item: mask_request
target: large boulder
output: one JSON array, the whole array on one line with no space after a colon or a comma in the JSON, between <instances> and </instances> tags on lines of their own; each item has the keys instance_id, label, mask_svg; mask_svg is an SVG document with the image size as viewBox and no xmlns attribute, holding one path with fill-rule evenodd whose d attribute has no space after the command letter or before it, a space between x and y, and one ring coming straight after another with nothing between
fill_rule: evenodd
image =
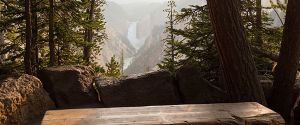
<instances>
[{"instance_id":1,"label":"large boulder","mask_svg":"<svg viewBox=\"0 0 300 125\"><path fill-rule=\"evenodd\" d=\"M120 79L106 78L96 78L96 85L100 94L100 97L105 107L134 106L138 106L161 105L165 105L178 104L181 102L176 88L173 84L174 84L173 78L172 78L170 73L165 71L159 71L155 72L152 72L141 75L132 75Z\"/></svg>"},{"instance_id":2,"label":"large boulder","mask_svg":"<svg viewBox=\"0 0 300 125\"><path fill-rule=\"evenodd\" d=\"M89 67L85 66L75 65L71 65L67 66L64 66L52 67L44 69L39 72L39 77L43 83L45 88L49 93L51 98L53 99L55 103L58 108L80 108L88 106L96 106L100 104L100 103L98 99L98 95L93 86L93 81L95 77L95 73L93 69Z\"/></svg>"},{"instance_id":3,"label":"large boulder","mask_svg":"<svg viewBox=\"0 0 300 125\"><path fill-rule=\"evenodd\" d=\"M0 125L32 125L42 119L44 113L49 109L55 108L53 101L50 98L47 92L43 88L42 84L39 79L33 76L27 75L23 75L18 78L9 78L5 79L0 82Z\"/></svg>"},{"instance_id":4,"label":"large boulder","mask_svg":"<svg viewBox=\"0 0 300 125\"><path fill-rule=\"evenodd\" d=\"M225 102L226 100L226 92L223 90L217 85L215 85L206 80L201 77L203 74L200 70L195 67L191 66L184 66L176 72L176 80L179 87L179 90L185 103L190 104L197 104L216 103Z\"/></svg>"}]
</instances>

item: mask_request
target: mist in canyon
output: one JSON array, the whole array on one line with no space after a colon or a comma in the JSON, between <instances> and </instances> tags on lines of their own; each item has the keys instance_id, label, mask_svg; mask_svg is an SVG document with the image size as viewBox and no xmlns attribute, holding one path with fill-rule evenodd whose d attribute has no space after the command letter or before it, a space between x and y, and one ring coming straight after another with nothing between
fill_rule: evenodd
<instances>
[{"instance_id":1,"label":"mist in canyon","mask_svg":"<svg viewBox=\"0 0 300 125\"><path fill-rule=\"evenodd\" d=\"M108 38L105 42L100 55L97 60L99 64L104 65L108 62L113 55L115 55L120 63L123 55L124 59L124 63L123 67L124 71L124 75L140 73L146 72L154 70L158 70L157 64L159 64L163 58L164 53L163 49L164 49L162 40L165 36L164 31L166 19L166 13L162 11L167 8L167 0L107 0L107 4L105 6L104 14L106 21L106 31ZM207 1L203 0L175 0L178 11L182 8L189 7L189 5L205 5ZM275 27L281 25L279 19L274 11L269 10L270 15L274 20ZM270 6L268 0L263 0L263 6Z\"/></svg>"}]
</instances>

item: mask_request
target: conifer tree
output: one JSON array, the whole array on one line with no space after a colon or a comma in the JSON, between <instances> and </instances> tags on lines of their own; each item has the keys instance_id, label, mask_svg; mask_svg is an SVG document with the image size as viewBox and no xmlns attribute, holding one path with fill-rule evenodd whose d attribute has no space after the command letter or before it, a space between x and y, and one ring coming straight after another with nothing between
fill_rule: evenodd
<instances>
[{"instance_id":1,"label":"conifer tree","mask_svg":"<svg viewBox=\"0 0 300 125\"><path fill-rule=\"evenodd\" d=\"M291 117L291 113L294 106L292 99L293 97L294 86L297 74L297 69L299 68L300 50L300 35L299 37L300 31L300 11L299 7L300 1L298 0L289 0L287 7L287 13L284 28L283 40L281 46L278 64L275 69L274 81L274 85L270 102L270 107L274 110L279 113L284 117L286 121L289 121Z\"/></svg>"},{"instance_id":2,"label":"conifer tree","mask_svg":"<svg viewBox=\"0 0 300 125\"><path fill-rule=\"evenodd\" d=\"M183 55L183 58L178 59L179 65L180 66L188 65L192 65L198 67L201 71L205 72L203 77L212 82L217 81L219 73L219 64L217 52L214 42L214 38L209 16L208 13L208 9L206 5L202 6L193 5L188 8L183 8L176 16L176 23L184 23L185 27L182 29L174 29L174 35L181 37L181 38L176 46L176 48L179 54Z\"/></svg>"},{"instance_id":3,"label":"conifer tree","mask_svg":"<svg viewBox=\"0 0 300 125\"><path fill-rule=\"evenodd\" d=\"M184 24L185 27L180 29L173 29L173 33L179 38L175 48L181 56L178 60L178 66L180 67L184 65L194 65L199 67L205 74L203 77L210 81L214 81L218 80L220 70L219 66L219 62L217 52L214 42L214 38L212 30L211 22L208 13L208 9L206 5L203 6L193 5L187 8L183 8L176 16L175 23L178 24ZM258 21L255 8L258 7L262 7L259 9L273 9L271 8L264 8L259 5L252 0L242 0L242 9L241 16L242 14L243 23L246 29L247 37L250 42L251 46L257 50L268 50L268 53L277 53L279 48L280 39L282 31L282 27L272 27L273 20L269 16L264 10L261 10L261 26L257 26ZM265 58L265 56L261 57L261 53L257 52L259 54L254 54L257 69L258 67L259 75L262 76L272 78L272 71L273 59ZM261 37L257 38L257 34L261 34Z\"/></svg>"},{"instance_id":4,"label":"conifer tree","mask_svg":"<svg viewBox=\"0 0 300 125\"><path fill-rule=\"evenodd\" d=\"M31 11L31 0L25 0L25 13L24 13L26 24L26 30L25 34L26 34L25 52L24 58L25 70L26 73L31 75L32 73L32 65L31 60L32 48L31 43L32 45L32 28Z\"/></svg>"},{"instance_id":5,"label":"conifer tree","mask_svg":"<svg viewBox=\"0 0 300 125\"><path fill-rule=\"evenodd\" d=\"M89 0L61 0L57 1L51 0L31 0L31 22L31 46L30 57L31 67L35 73L37 69L40 69L46 67L51 63L55 63L55 65L84 64L86 64L83 58L83 47L88 45L92 51L90 65L95 65L93 58L100 53L103 41L106 37L104 30L104 24L105 26L104 18L102 13L103 9L104 0L95 0L94 13L94 20L87 20L89 15L86 11L91 5ZM6 0L1 0L0 3L4 7L1 7L1 14L3 15L0 21L0 31L3 33L5 40L10 41L1 45L0 52L1 55L6 55L4 60L0 67L0 69L13 69L19 72L23 72L24 70L25 60L23 56L26 52L22 46L25 46L27 33L26 32L25 1L19 0L14 1ZM93 40L88 42L85 38L85 29L89 28L93 30ZM56 11L52 11L54 7Z\"/></svg>"},{"instance_id":6,"label":"conifer tree","mask_svg":"<svg viewBox=\"0 0 300 125\"><path fill-rule=\"evenodd\" d=\"M54 0L49 0L49 20L48 18L49 22L49 41L48 41L49 43L50 63L49 62L50 66L54 66L56 62L55 60L56 56L55 55L55 48L54 33Z\"/></svg>"},{"instance_id":7,"label":"conifer tree","mask_svg":"<svg viewBox=\"0 0 300 125\"><path fill-rule=\"evenodd\" d=\"M228 94L232 102L253 101L266 105L266 102L261 84L259 84L257 71L252 55L249 45L247 41L240 11L240 0L207 0L212 24L214 30L215 42L217 46L218 52L224 71L223 73Z\"/></svg>"},{"instance_id":8,"label":"conifer tree","mask_svg":"<svg viewBox=\"0 0 300 125\"><path fill-rule=\"evenodd\" d=\"M112 57L111 58L110 62L106 63L106 67L107 69L105 75L111 77L120 77L121 73L120 69L120 65L118 61L117 63L116 57L114 56Z\"/></svg>"},{"instance_id":9,"label":"conifer tree","mask_svg":"<svg viewBox=\"0 0 300 125\"><path fill-rule=\"evenodd\" d=\"M166 28L165 33L167 33L167 36L163 41L165 45L165 49L164 51L165 53L163 61L158 65L161 69L165 69L171 72L172 73L174 73L178 66L177 60L178 56L176 49L176 43L177 43L175 34L174 33L175 20L176 8L175 1L171 0L169 1L168 2L168 9L163 10L168 14L167 17Z\"/></svg>"}]
</instances>

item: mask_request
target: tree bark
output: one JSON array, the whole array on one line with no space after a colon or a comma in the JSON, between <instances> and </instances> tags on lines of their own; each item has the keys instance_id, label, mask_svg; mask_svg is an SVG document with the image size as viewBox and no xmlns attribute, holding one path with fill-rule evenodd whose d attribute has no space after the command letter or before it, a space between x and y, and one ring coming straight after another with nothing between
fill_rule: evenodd
<instances>
[{"instance_id":1,"label":"tree bark","mask_svg":"<svg viewBox=\"0 0 300 125\"><path fill-rule=\"evenodd\" d=\"M32 12L32 55L31 60L33 67L33 69L32 69L34 73L36 73L38 69L38 22L37 24L38 19L36 10L37 6L37 0L33 0L31 6L31 7L36 8L31 10Z\"/></svg>"},{"instance_id":2,"label":"tree bark","mask_svg":"<svg viewBox=\"0 0 300 125\"><path fill-rule=\"evenodd\" d=\"M0 46L4 44L5 40L4 41L4 36L3 32L0 32ZM0 64L3 63L5 56L4 58L4 54L0 54ZM0 18L1 20L3 16L0 11ZM3 5L1 3L0 5L0 9L2 9Z\"/></svg>"},{"instance_id":3,"label":"tree bark","mask_svg":"<svg viewBox=\"0 0 300 125\"><path fill-rule=\"evenodd\" d=\"M56 65L55 64L55 48L54 33L54 0L49 0L49 11L50 9L49 14L49 43L50 57L50 61L49 65L52 66Z\"/></svg>"},{"instance_id":4,"label":"tree bark","mask_svg":"<svg viewBox=\"0 0 300 125\"><path fill-rule=\"evenodd\" d=\"M88 46L87 44L84 48L84 58L86 62L86 64L90 64L91 62L90 60L92 51L91 48L91 46L89 45L92 41L93 39L93 30L92 28L88 28L86 31ZM88 20L91 21L95 20L94 19L95 0L91 0L90 3L90 7L87 12L89 12L89 16Z\"/></svg>"},{"instance_id":5,"label":"tree bark","mask_svg":"<svg viewBox=\"0 0 300 125\"><path fill-rule=\"evenodd\" d=\"M24 61L25 67L25 71L26 73L31 75L32 73L31 55L32 49L31 51L32 47L31 48L32 40L32 28L31 11L31 0L25 0L25 10L26 26L26 39L25 52Z\"/></svg>"},{"instance_id":6,"label":"tree bark","mask_svg":"<svg viewBox=\"0 0 300 125\"><path fill-rule=\"evenodd\" d=\"M0 46L4 44L4 36L2 32L0 32ZM4 55L2 54L0 54L0 65L4 60Z\"/></svg>"},{"instance_id":7,"label":"tree bark","mask_svg":"<svg viewBox=\"0 0 300 125\"><path fill-rule=\"evenodd\" d=\"M262 9L261 0L256 0L256 17L255 22L256 34L255 34L257 46L262 46L263 42L262 35Z\"/></svg>"},{"instance_id":8,"label":"tree bark","mask_svg":"<svg viewBox=\"0 0 300 125\"><path fill-rule=\"evenodd\" d=\"M236 102L253 101L258 102L265 105L266 103L262 88L258 81L257 74L257 70L255 66L251 52L247 41L246 40L245 32L242 23L240 12L240 0L207 0L211 19L214 30L216 43L224 71L225 82L231 101Z\"/></svg>"},{"instance_id":9,"label":"tree bark","mask_svg":"<svg viewBox=\"0 0 300 125\"><path fill-rule=\"evenodd\" d=\"M279 60L277 66L275 70L273 90L270 103L270 107L274 110L279 113L287 120L291 117L291 113L293 105L291 102L292 98L292 93L293 87L295 83L296 76L299 63L300 45L300 7L299 9L300 1L298 0L288 0L286 19L284 27L283 41L282 42L279 56Z\"/></svg>"}]
</instances>

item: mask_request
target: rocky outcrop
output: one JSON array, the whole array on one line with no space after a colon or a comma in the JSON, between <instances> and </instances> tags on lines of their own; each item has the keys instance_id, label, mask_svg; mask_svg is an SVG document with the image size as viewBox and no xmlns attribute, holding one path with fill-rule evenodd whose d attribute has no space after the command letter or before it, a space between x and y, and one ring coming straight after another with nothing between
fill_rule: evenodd
<instances>
[{"instance_id":1,"label":"rocky outcrop","mask_svg":"<svg viewBox=\"0 0 300 125\"><path fill-rule=\"evenodd\" d=\"M18 78L8 78L4 80L0 81L0 125L32 125L32 123L38 121L42 118L44 113L49 109L55 108L53 101L50 98L47 92L43 88L42 83L38 79L33 76L27 75L23 75Z\"/></svg>"},{"instance_id":2,"label":"rocky outcrop","mask_svg":"<svg viewBox=\"0 0 300 125\"><path fill-rule=\"evenodd\" d=\"M94 88L93 87L93 80L95 76L95 73L92 68L84 66L78 66L62 66L47 68L39 72L39 77L43 83L45 88L49 93L51 98L53 99L55 103L58 108L75 108L84 107L88 105L91 106L95 106L99 105L98 97L96 92Z\"/></svg>"},{"instance_id":3,"label":"rocky outcrop","mask_svg":"<svg viewBox=\"0 0 300 125\"><path fill-rule=\"evenodd\" d=\"M100 96L101 100L106 107L130 106L139 106L160 105L164 105L179 104L180 100L176 89L173 84L173 80L170 73L163 71L159 71L157 72L153 72L147 73L143 75L133 75L119 79L105 78L97 78L96 83Z\"/></svg>"},{"instance_id":4,"label":"rocky outcrop","mask_svg":"<svg viewBox=\"0 0 300 125\"><path fill-rule=\"evenodd\" d=\"M203 75L201 71L198 69L192 66L185 66L177 71L176 74L176 80L179 87L180 92L182 95L184 102L184 103L191 104L199 104L212 103L216 103L225 102L226 100L226 92L219 87L210 83L210 82L206 80L201 77Z\"/></svg>"}]
</instances>

